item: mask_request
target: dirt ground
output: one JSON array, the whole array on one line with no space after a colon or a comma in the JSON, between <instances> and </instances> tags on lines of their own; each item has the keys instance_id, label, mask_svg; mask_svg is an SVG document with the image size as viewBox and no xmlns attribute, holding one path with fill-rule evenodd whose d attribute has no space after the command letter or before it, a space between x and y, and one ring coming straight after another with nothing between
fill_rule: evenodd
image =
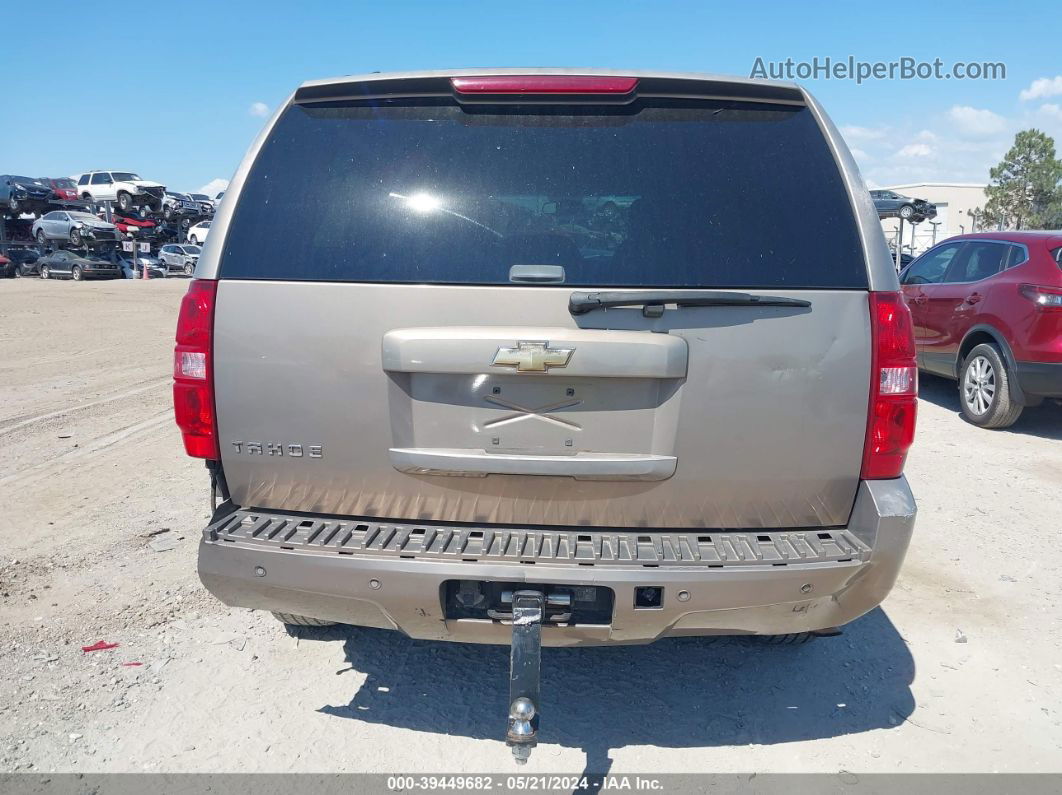
<instances>
[{"instance_id":1,"label":"dirt ground","mask_svg":"<svg viewBox=\"0 0 1062 795\"><path fill-rule=\"evenodd\" d=\"M209 514L207 475L200 462L185 457L171 415L169 390L172 335L184 280L95 283L23 281L0 283L0 771L224 771L511 772L514 766L502 741L508 662L506 648L422 643L385 631L345 628L288 633L268 615L224 608L202 589L195 571L197 537ZM1062 771L1062 542L1062 407L1029 410L1010 431L983 431L961 421L952 383L925 377L918 440L907 470L921 508L915 538L898 586L883 607L849 626L843 636L798 647L765 648L734 640L669 639L647 647L544 650L543 743L522 772L955 771ZM81 647L103 639L119 646L85 654Z\"/></svg>"}]
</instances>

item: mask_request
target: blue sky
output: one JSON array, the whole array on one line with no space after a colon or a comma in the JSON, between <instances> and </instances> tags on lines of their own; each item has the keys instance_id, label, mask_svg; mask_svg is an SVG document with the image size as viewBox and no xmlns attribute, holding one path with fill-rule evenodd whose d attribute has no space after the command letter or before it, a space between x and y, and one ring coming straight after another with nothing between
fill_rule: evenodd
<instances>
[{"instance_id":1,"label":"blue sky","mask_svg":"<svg viewBox=\"0 0 1062 795\"><path fill-rule=\"evenodd\" d=\"M1062 139L1062 17L1055 2L1026 2L1019 9L997 2L849 6L839 3L597 2L347 2L188 2L138 5L69 3L5 3L0 14L4 29L21 33L4 36L5 99L0 117L0 172L45 176L69 175L93 168L129 169L179 190L196 190L216 180L227 180L271 110L303 80L369 71L486 66L573 66L701 71L748 76L757 56L769 60L825 58L889 61L906 55L921 60L1005 62L1007 80L805 81L844 132L870 184L891 184L912 181L984 181L1019 129L1034 125Z\"/></svg>"}]
</instances>

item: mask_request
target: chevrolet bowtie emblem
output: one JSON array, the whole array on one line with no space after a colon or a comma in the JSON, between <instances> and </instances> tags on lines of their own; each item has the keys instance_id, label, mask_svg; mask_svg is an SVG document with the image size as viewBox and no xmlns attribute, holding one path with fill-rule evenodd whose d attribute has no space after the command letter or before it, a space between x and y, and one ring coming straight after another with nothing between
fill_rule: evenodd
<instances>
[{"instance_id":1,"label":"chevrolet bowtie emblem","mask_svg":"<svg viewBox=\"0 0 1062 795\"><path fill-rule=\"evenodd\" d=\"M491 366L508 367L514 367L520 372L544 372L553 367L561 368L567 366L575 348L550 348L548 341L519 341L516 347L500 347L491 362Z\"/></svg>"}]
</instances>

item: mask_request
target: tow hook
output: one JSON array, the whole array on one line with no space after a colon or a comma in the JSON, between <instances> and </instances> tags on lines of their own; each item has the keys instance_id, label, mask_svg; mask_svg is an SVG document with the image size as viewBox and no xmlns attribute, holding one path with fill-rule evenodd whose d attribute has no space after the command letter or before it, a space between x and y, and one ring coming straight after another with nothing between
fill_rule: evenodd
<instances>
[{"instance_id":1,"label":"tow hook","mask_svg":"<svg viewBox=\"0 0 1062 795\"><path fill-rule=\"evenodd\" d=\"M509 711L506 744L511 747L516 763L522 765L527 763L532 749L537 743L539 720L540 689L541 628L545 612L545 595L541 591L521 590L512 594L512 639L511 646Z\"/></svg>"}]
</instances>

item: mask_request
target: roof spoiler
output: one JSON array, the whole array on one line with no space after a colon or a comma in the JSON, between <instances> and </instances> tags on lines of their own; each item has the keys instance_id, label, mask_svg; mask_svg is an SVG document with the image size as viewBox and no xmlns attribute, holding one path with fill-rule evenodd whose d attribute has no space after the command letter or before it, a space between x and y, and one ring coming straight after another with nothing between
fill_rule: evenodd
<instances>
[{"instance_id":1,"label":"roof spoiler","mask_svg":"<svg viewBox=\"0 0 1062 795\"><path fill-rule=\"evenodd\" d=\"M549 84L565 79L590 81L602 79L600 75L530 73L526 75L489 73L478 75L461 72L452 74L435 74L420 76L370 75L302 85L295 93L293 102L297 104L343 101L370 101L378 99L423 98L450 98L463 103L486 103L553 104L562 103L627 104L640 97L680 99L717 99L801 106L806 104L803 92L798 86L739 79L654 76L630 77L634 87L626 91L593 91L573 92L549 90ZM481 86L495 79L510 86L525 77L532 87L527 90L467 90L467 85L479 82Z\"/></svg>"}]
</instances>

